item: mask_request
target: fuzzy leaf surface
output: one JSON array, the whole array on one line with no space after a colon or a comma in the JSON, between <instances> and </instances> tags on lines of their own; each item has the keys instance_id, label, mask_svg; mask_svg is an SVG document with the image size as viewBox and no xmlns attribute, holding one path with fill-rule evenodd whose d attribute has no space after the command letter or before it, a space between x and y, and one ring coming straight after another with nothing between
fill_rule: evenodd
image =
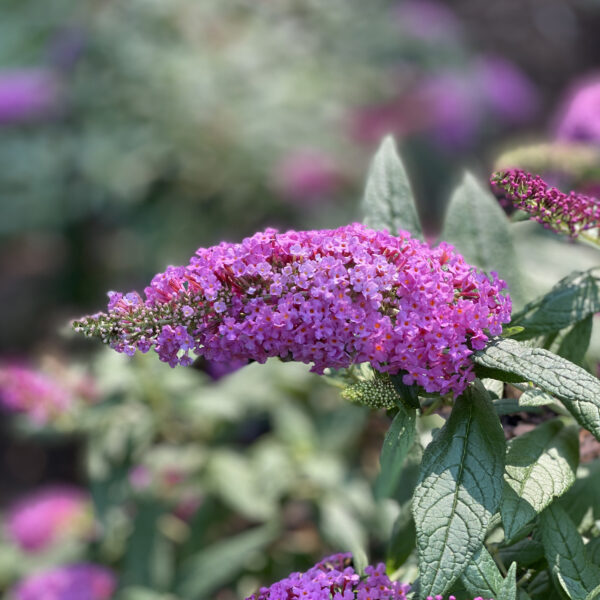
<instances>
[{"instance_id":1,"label":"fuzzy leaf surface","mask_svg":"<svg viewBox=\"0 0 600 600\"><path fill-rule=\"evenodd\" d=\"M511 339L495 338L485 349L474 353L473 358L475 362L485 367L520 376L553 395L561 401L581 426L589 430L600 441L600 381L582 368L544 349L531 347Z\"/></svg>"},{"instance_id":2,"label":"fuzzy leaf surface","mask_svg":"<svg viewBox=\"0 0 600 600\"><path fill-rule=\"evenodd\" d=\"M405 168L397 152L393 138L388 136L383 141L374 158L368 175L364 197L362 203L363 221L366 226L378 230L386 229L394 235L400 230L408 231L413 237L423 240L423 235L421 225L416 208L413 194Z\"/></svg>"},{"instance_id":3,"label":"fuzzy leaf surface","mask_svg":"<svg viewBox=\"0 0 600 600\"><path fill-rule=\"evenodd\" d=\"M485 547L483 546L477 551L461 576L461 581L470 594L476 595L481 595L487 598L496 598L498 591L503 583L503 578L494 560Z\"/></svg>"},{"instance_id":4,"label":"fuzzy leaf surface","mask_svg":"<svg viewBox=\"0 0 600 600\"><path fill-rule=\"evenodd\" d=\"M423 458L420 477L413 499L413 513L416 527L422 597L446 593L463 572L474 555L482 546L488 525L498 506L501 498L504 464L505 442L501 425L493 409L488 393L479 381L456 400L449 419L426 449Z\"/></svg>"},{"instance_id":5,"label":"fuzzy leaf surface","mask_svg":"<svg viewBox=\"0 0 600 600\"><path fill-rule=\"evenodd\" d=\"M517 600L516 570L517 565L514 561L510 567L506 576L498 590L496 597L496 600Z\"/></svg>"},{"instance_id":6,"label":"fuzzy leaf surface","mask_svg":"<svg viewBox=\"0 0 600 600\"><path fill-rule=\"evenodd\" d=\"M542 424L531 431L512 439L508 444L504 479L505 483L502 502L500 508L506 538L510 540L528 523L532 520L556 498L564 494L575 481L577 467L579 460L579 446L578 433L576 427L567 427L560 419L553 419Z\"/></svg>"},{"instance_id":7,"label":"fuzzy leaf surface","mask_svg":"<svg viewBox=\"0 0 600 600\"><path fill-rule=\"evenodd\" d=\"M588 600L589 595L593 593L600 581L600 568L590 562L586 553L583 541L571 519L560 506L552 503L540 516L540 527L546 558L553 575L563 589L572 600Z\"/></svg>"},{"instance_id":8,"label":"fuzzy leaf surface","mask_svg":"<svg viewBox=\"0 0 600 600\"><path fill-rule=\"evenodd\" d=\"M511 325L523 326L526 330L519 336L519 340L534 336L559 331L583 320L590 315L600 311L600 296L598 290L598 278L594 273L595 269L589 271L573 273L560 281L546 294L530 303L518 313L513 315Z\"/></svg>"}]
</instances>

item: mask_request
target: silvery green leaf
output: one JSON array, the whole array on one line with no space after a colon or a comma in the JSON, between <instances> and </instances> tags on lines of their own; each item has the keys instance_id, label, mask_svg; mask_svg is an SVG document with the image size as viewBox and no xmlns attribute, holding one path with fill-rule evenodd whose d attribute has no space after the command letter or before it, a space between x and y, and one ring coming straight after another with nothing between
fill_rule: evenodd
<instances>
[{"instance_id":1,"label":"silvery green leaf","mask_svg":"<svg viewBox=\"0 0 600 600\"><path fill-rule=\"evenodd\" d=\"M474 555L481 547L489 524L500 503L504 463L505 441L499 420L493 409L489 396L481 383L477 382L456 400L450 418L426 449L422 461L420 478L413 498L413 513L416 526L422 596L446 593L463 572Z\"/></svg>"},{"instance_id":2,"label":"silvery green leaf","mask_svg":"<svg viewBox=\"0 0 600 600\"><path fill-rule=\"evenodd\" d=\"M261 551L278 536L278 530L276 526L270 523L263 526L254 528L220 542L214 543L207 548L186 559L181 567L176 585L176 595L184 600L192 600L211 597L211 593L220 585L224 584L242 570L252 555Z\"/></svg>"},{"instance_id":3,"label":"silvery green leaf","mask_svg":"<svg viewBox=\"0 0 600 600\"><path fill-rule=\"evenodd\" d=\"M393 138L388 136L384 139L373 160L369 173L362 205L362 209L364 217L363 222L368 227L379 230L385 229L394 235L400 230L408 231L413 237L423 240L422 230L409 180L401 160L398 155Z\"/></svg>"},{"instance_id":4,"label":"silvery green leaf","mask_svg":"<svg viewBox=\"0 0 600 600\"><path fill-rule=\"evenodd\" d=\"M414 442L416 429L416 410L407 408L400 404L396 415L389 428L384 440L380 459L381 471L375 485L375 496L379 499L386 497L391 497L398 484L402 472L405 459Z\"/></svg>"},{"instance_id":5,"label":"silvery green leaf","mask_svg":"<svg viewBox=\"0 0 600 600\"><path fill-rule=\"evenodd\" d=\"M482 595L487 598L495 598L503 583L503 578L494 560L485 547L483 546L477 551L461 576L461 581L470 594L476 595Z\"/></svg>"},{"instance_id":6,"label":"silvery green leaf","mask_svg":"<svg viewBox=\"0 0 600 600\"><path fill-rule=\"evenodd\" d=\"M516 570L517 565L514 561L510 567L507 574L498 590L496 597L495 595L496 600L517 600Z\"/></svg>"},{"instance_id":7,"label":"silvery green leaf","mask_svg":"<svg viewBox=\"0 0 600 600\"><path fill-rule=\"evenodd\" d=\"M474 353L473 358L476 363L484 367L515 375L531 382L557 398L561 401L581 426L589 430L600 441L600 381L582 368L544 349L531 347L511 339L496 338L484 349Z\"/></svg>"},{"instance_id":8,"label":"silvery green leaf","mask_svg":"<svg viewBox=\"0 0 600 600\"><path fill-rule=\"evenodd\" d=\"M565 493L575 480L575 475L579 459L579 446L578 433L575 427L568 427L558 418L540 425L531 431L512 439L508 444L504 479L505 483L502 502L500 508L506 539L510 540L556 498Z\"/></svg>"},{"instance_id":9,"label":"silvery green leaf","mask_svg":"<svg viewBox=\"0 0 600 600\"><path fill-rule=\"evenodd\" d=\"M548 293L525 306L519 313L513 315L511 325L519 325L524 327L525 331L519 335L519 340L534 336L559 331L583 320L587 317L600 311L600 296L598 292L598 279L594 274L595 268L589 271L573 273L560 281Z\"/></svg>"}]
</instances>

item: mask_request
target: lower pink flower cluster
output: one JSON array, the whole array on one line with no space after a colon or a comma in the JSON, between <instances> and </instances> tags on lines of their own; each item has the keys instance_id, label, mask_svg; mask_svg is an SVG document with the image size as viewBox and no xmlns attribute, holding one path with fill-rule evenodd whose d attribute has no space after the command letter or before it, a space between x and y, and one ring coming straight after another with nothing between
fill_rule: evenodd
<instances>
[{"instance_id":1,"label":"lower pink flower cluster","mask_svg":"<svg viewBox=\"0 0 600 600\"><path fill-rule=\"evenodd\" d=\"M390 580L386 573L385 566L382 562L375 567L367 566L363 577L359 576L351 565L353 556L349 553L340 553L325 558L304 573L296 572L268 587L264 587L245 600L406 600L406 596L411 590L410 584ZM427 596L427 600L444 600L443 595ZM447 600L457 600L451 594ZM473 600L485 600L479 596Z\"/></svg>"},{"instance_id":2,"label":"lower pink flower cluster","mask_svg":"<svg viewBox=\"0 0 600 600\"><path fill-rule=\"evenodd\" d=\"M245 600L405 600L406 594L411 589L409 584L390 581L385 571L385 566L380 563L377 567L367 566L365 570L366 577L361 578L350 565L352 560L352 554L347 553L333 555L324 559L315 565L305 573L292 573L286 578L272 585L268 588L264 587Z\"/></svg>"},{"instance_id":3,"label":"lower pink flower cluster","mask_svg":"<svg viewBox=\"0 0 600 600\"><path fill-rule=\"evenodd\" d=\"M154 277L143 298L138 293L110 293L109 310L74 322L75 330L100 338L118 351L131 354L153 348L162 360L172 365L192 363L190 352L215 362L250 361L263 362L269 357L312 363L315 372L367 362L380 372L402 373L405 385L419 384L428 392L460 394L474 375L469 355L485 346L489 335L498 335L510 318L511 300L503 291L506 286L493 272L490 277L474 269L445 242L434 249L402 232L397 236L354 224L337 229L280 233L272 229L258 233L239 244L223 243L207 249L200 248L186 267L171 267Z\"/></svg>"}]
</instances>

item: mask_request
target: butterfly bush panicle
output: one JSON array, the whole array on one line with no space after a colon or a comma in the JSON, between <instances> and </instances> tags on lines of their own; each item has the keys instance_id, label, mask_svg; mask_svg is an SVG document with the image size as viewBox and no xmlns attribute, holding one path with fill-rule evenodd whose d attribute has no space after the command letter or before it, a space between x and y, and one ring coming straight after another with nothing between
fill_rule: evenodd
<instances>
[{"instance_id":1,"label":"butterfly bush panicle","mask_svg":"<svg viewBox=\"0 0 600 600\"><path fill-rule=\"evenodd\" d=\"M6 523L9 537L26 552L34 553L46 550L59 540L72 539L90 540L95 532L91 500L88 494L78 488L67 486L55 486L42 489L20 500L8 513Z\"/></svg>"},{"instance_id":2,"label":"butterfly bush panicle","mask_svg":"<svg viewBox=\"0 0 600 600\"><path fill-rule=\"evenodd\" d=\"M497 172L491 178L492 187L497 195L509 201L517 208L525 211L536 221L542 224L547 228L560 233L566 233L574 238L584 231L600 227L600 201L596 198L572 191L567 194L549 185L540 177L519 169L511 169Z\"/></svg>"},{"instance_id":3,"label":"butterfly bush panicle","mask_svg":"<svg viewBox=\"0 0 600 600\"><path fill-rule=\"evenodd\" d=\"M313 364L312 371L322 373L325 368L346 368L352 364L367 362L380 372L403 373L404 384L419 384L428 392L460 394L474 375L470 356L474 350L483 348L490 335L498 335L510 316L510 297L504 294L505 283L493 272L490 277L472 267L445 242L434 249L403 232L396 236L354 224L337 229L280 233L270 228L237 244L225 243L198 251L187 266L171 267L154 277L144 294L111 292L107 311L73 322L76 330L98 337L118 351L129 355L154 349L162 360L173 366L191 364L193 353L215 362L250 361L264 362L269 356Z\"/></svg>"},{"instance_id":4,"label":"butterfly bush panicle","mask_svg":"<svg viewBox=\"0 0 600 600\"><path fill-rule=\"evenodd\" d=\"M409 584L391 581L386 574L384 565L380 563L377 567L367 566L365 570L365 577L361 578L351 566L352 554L346 553L333 555L322 560L304 573L296 572L269 587L263 587L245 600L357 600L377 599L384 600L405 600L406 594L411 589Z\"/></svg>"},{"instance_id":5,"label":"butterfly bush panicle","mask_svg":"<svg viewBox=\"0 0 600 600\"><path fill-rule=\"evenodd\" d=\"M30 575L16 585L12 592L11 598L17 600L110 600L115 592L117 583L116 578L110 570L97 565L86 563L79 563L57 567Z\"/></svg>"},{"instance_id":6,"label":"butterfly bush panicle","mask_svg":"<svg viewBox=\"0 0 600 600\"><path fill-rule=\"evenodd\" d=\"M366 566L364 577L360 577L351 565L353 556L349 553L340 553L325 558L304 573L296 572L269 587L264 587L245 600L406 600L407 595L411 590L410 584L390 580L386 573L385 566L382 562L376 566ZM443 600L443 595L428 596L426 600ZM455 600L455 596L449 596L447 600ZM484 600L479 597L473 600Z\"/></svg>"}]
</instances>

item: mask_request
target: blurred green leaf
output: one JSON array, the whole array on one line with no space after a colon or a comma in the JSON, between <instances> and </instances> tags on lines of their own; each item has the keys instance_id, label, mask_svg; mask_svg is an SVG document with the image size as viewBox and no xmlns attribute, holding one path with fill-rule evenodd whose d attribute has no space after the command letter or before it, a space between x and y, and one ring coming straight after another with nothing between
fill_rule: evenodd
<instances>
[{"instance_id":1,"label":"blurred green leaf","mask_svg":"<svg viewBox=\"0 0 600 600\"><path fill-rule=\"evenodd\" d=\"M590 344L593 324L593 315L591 314L582 320L576 323L566 334L562 339L556 353L560 356L576 364L581 366L587 351Z\"/></svg>"},{"instance_id":2,"label":"blurred green leaf","mask_svg":"<svg viewBox=\"0 0 600 600\"><path fill-rule=\"evenodd\" d=\"M226 504L251 520L268 521L276 511L275 496L265 493L264 482L258 475L253 466L251 458L227 449L220 449L213 452L208 462L207 483L214 492L220 496Z\"/></svg>"},{"instance_id":3,"label":"blurred green leaf","mask_svg":"<svg viewBox=\"0 0 600 600\"><path fill-rule=\"evenodd\" d=\"M600 519L600 459L597 458L589 463L580 465L577 474L577 479L573 485L564 496L560 498L559 503L563 509L567 512L576 525L579 526L587 513L591 510L594 519Z\"/></svg>"},{"instance_id":4,"label":"blurred green leaf","mask_svg":"<svg viewBox=\"0 0 600 600\"><path fill-rule=\"evenodd\" d=\"M380 499L387 497L392 497L397 485L403 469L404 461L414 442L416 430L416 410L398 406L398 410L386 434L383 444L380 459L381 471L375 483L375 498Z\"/></svg>"},{"instance_id":5,"label":"blurred green leaf","mask_svg":"<svg viewBox=\"0 0 600 600\"><path fill-rule=\"evenodd\" d=\"M263 526L249 530L220 542L216 542L185 561L182 565L178 574L175 591L184 600L197 600L201 598L208 598L215 589L231 581L248 564L254 553L261 552L278 536L278 528L272 522Z\"/></svg>"},{"instance_id":6,"label":"blurred green leaf","mask_svg":"<svg viewBox=\"0 0 600 600\"><path fill-rule=\"evenodd\" d=\"M423 240L422 230L409 180L404 166L398 155L393 137L386 137L382 142L373 160L369 173L362 205L362 209L364 216L363 222L368 227L379 230L385 229L394 235L401 230L408 231L413 237Z\"/></svg>"},{"instance_id":7,"label":"blurred green leaf","mask_svg":"<svg viewBox=\"0 0 600 600\"><path fill-rule=\"evenodd\" d=\"M388 572L393 572L399 568L406 560L415 548L416 540L416 533L414 521L412 514L410 501L402 506L399 514L394 524L390 539L389 540L386 555L387 559L386 564Z\"/></svg>"},{"instance_id":8,"label":"blurred green leaf","mask_svg":"<svg viewBox=\"0 0 600 600\"><path fill-rule=\"evenodd\" d=\"M497 414L501 415L519 412L526 412L539 413L543 412L542 407L550 405L553 409L557 409L557 402L554 397L547 393L536 388L526 388L518 398L502 398L493 401Z\"/></svg>"},{"instance_id":9,"label":"blurred green leaf","mask_svg":"<svg viewBox=\"0 0 600 600\"><path fill-rule=\"evenodd\" d=\"M490 191L482 186L472 174L466 173L462 182L452 196L447 209L441 239L454 245L468 263L475 265L487 272L496 271L502 279L507 281L511 297L516 305L522 301L522 290L521 277L518 267L519 262L513 245L512 234L509 221L496 199Z\"/></svg>"},{"instance_id":10,"label":"blurred green leaf","mask_svg":"<svg viewBox=\"0 0 600 600\"><path fill-rule=\"evenodd\" d=\"M163 564L167 557L156 555L165 548L159 548L161 534L158 528L158 520L165 511L164 507L150 501L139 501L136 506L136 513L132 523L132 531L127 541L122 578L125 585L137 585L150 588L160 589L157 579L156 563L158 557Z\"/></svg>"}]
</instances>

